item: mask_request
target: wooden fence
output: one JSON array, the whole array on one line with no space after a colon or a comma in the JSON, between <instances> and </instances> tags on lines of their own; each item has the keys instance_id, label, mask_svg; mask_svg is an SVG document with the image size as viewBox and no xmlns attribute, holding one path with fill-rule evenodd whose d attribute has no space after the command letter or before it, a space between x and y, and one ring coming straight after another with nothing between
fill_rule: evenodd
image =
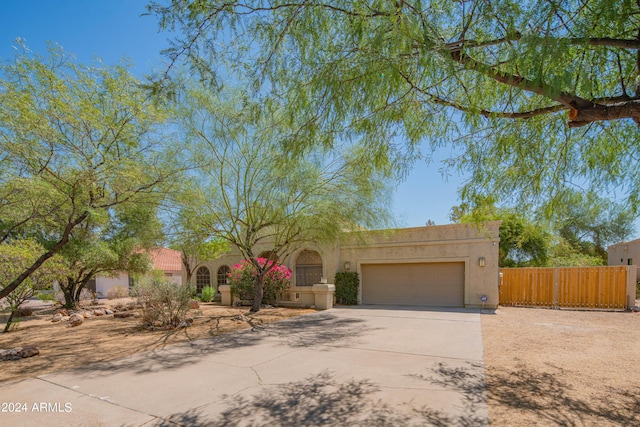
<instances>
[{"instance_id":1,"label":"wooden fence","mask_svg":"<svg viewBox=\"0 0 640 427\"><path fill-rule=\"evenodd\" d=\"M533 306L579 308L610 309L624 309L633 308L635 297L636 266L604 266L602 267L568 267L546 268L504 268L500 270L501 274L499 304L507 306Z\"/></svg>"}]
</instances>

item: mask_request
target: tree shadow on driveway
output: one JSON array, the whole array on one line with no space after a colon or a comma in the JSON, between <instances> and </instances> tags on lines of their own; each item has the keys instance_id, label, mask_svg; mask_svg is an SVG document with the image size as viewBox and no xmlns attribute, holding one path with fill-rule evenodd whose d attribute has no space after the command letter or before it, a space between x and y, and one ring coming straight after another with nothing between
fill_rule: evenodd
<instances>
[{"instance_id":1,"label":"tree shadow on driveway","mask_svg":"<svg viewBox=\"0 0 640 427\"><path fill-rule=\"evenodd\" d=\"M184 343L180 343L170 347L157 349L120 359L102 362L75 369L82 372L84 376L98 376L108 372L130 371L139 374L177 369L185 365L197 362L204 356L234 349L256 346L268 340L275 340L278 344L296 348L325 345L331 343L338 343L344 340L352 340L369 330L361 319L338 316L325 312L311 314L289 319L259 327L229 333Z\"/></svg>"},{"instance_id":2,"label":"tree shadow on driveway","mask_svg":"<svg viewBox=\"0 0 640 427\"><path fill-rule=\"evenodd\" d=\"M444 365L438 365L432 370L431 375L415 375L417 379L428 383L425 392L433 385L444 386L446 392L456 391L461 393L464 409L453 414L431 408L427 405L419 406L412 401L393 406L380 398L386 393L394 393L394 389L387 389L367 379L338 380L331 371L325 370L301 380L274 386L267 386L251 396L240 394L226 395L220 403L225 409L214 417L207 416L201 407L167 417L162 426L177 425L183 426L198 425L215 427L230 426L365 426L369 427L406 426L468 427L487 426L486 410L479 411L480 405L484 404L484 385L481 372L474 366L458 368L450 368ZM215 409L215 403L209 406Z\"/></svg>"}]
</instances>

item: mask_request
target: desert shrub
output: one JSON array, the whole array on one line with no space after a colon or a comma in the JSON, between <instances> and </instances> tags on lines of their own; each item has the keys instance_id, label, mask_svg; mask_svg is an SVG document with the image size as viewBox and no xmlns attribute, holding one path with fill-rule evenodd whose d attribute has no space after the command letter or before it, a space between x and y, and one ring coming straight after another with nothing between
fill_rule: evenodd
<instances>
[{"instance_id":1,"label":"desert shrub","mask_svg":"<svg viewBox=\"0 0 640 427\"><path fill-rule=\"evenodd\" d=\"M234 265L231 269L228 281L233 295L237 296L241 300L253 301L254 295L254 289L257 273L255 266L250 261L246 260ZM263 303L275 300L279 298L282 292L290 286L291 270L279 262L275 263L266 274L263 279ZM270 266L274 261L263 258L257 258L258 263L262 266Z\"/></svg>"},{"instance_id":2,"label":"desert shrub","mask_svg":"<svg viewBox=\"0 0 640 427\"><path fill-rule=\"evenodd\" d=\"M209 302L213 301L213 299L215 292L215 288L211 286L208 286L204 287L201 294L201 298L200 298L202 302Z\"/></svg>"},{"instance_id":3,"label":"desert shrub","mask_svg":"<svg viewBox=\"0 0 640 427\"><path fill-rule=\"evenodd\" d=\"M32 316L33 312L33 311L31 308L27 307L20 307L16 310L15 311L15 316L18 317L25 317Z\"/></svg>"},{"instance_id":4,"label":"desert shrub","mask_svg":"<svg viewBox=\"0 0 640 427\"><path fill-rule=\"evenodd\" d=\"M82 303L82 301L87 301L94 300L96 296L94 292L88 289L84 288L83 288L80 293L79 299Z\"/></svg>"},{"instance_id":5,"label":"desert shrub","mask_svg":"<svg viewBox=\"0 0 640 427\"><path fill-rule=\"evenodd\" d=\"M106 295L108 299L118 299L125 298L129 297L129 290L127 287L121 286L116 286L109 288Z\"/></svg>"},{"instance_id":6,"label":"desert shrub","mask_svg":"<svg viewBox=\"0 0 640 427\"><path fill-rule=\"evenodd\" d=\"M144 327L166 327L175 328L186 319L186 315L191 305L191 300L192 288L189 286L178 285L163 279L154 278L147 281L143 281L134 288L134 295L136 296L141 307L141 320Z\"/></svg>"},{"instance_id":7,"label":"desert shrub","mask_svg":"<svg viewBox=\"0 0 640 427\"><path fill-rule=\"evenodd\" d=\"M354 305L358 303L358 298L359 280L358 273L354 272L337 272L334 281L336 302L339 304L350 305Z\"/></svg>"}]
</instances>

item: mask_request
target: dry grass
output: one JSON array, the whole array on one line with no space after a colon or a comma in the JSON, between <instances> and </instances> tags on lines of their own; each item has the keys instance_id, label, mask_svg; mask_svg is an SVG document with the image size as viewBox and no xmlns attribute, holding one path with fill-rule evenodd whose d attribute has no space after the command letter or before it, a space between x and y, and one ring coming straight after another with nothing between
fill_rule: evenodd
<instances>
[{"instance_id":1,"label":"dry grass","mask_svg":"<svg viewBox=\"0 0 640 427\"><path fill-rule=\"evenodd\" d=\"M6 349L20 346L35 345L40 351L40 355L25 359L1 362L0 381L17 380L121 357L144 351L167 347L180 342L196 340L272 322L315 311L310 309L278 308L263 309L256 314L248 314L248 307L233 308L212 304L201 304L200 309L190 312L195 321L190 327L174 330L160 330L152 331L141 328L137 318L114 319L113 315L87 318L82 325L72 328L66 326L66 322L50 323L53 309L41 310L34 315L21 321L17 330L4 334L0 333L0 349Z\"/></svg>"},{"instance_id":2,"label":"dry grass","mask_svg":"<svg viewBox=\"0 0 640 427\"><path fill-rule=\"evenodd\" d=\"M497 310L497 315L483 315L482 324L487 390L491 426L623 426L640 425L640 313L574 311L504 307Z\"/></svg>"}]
</instances>

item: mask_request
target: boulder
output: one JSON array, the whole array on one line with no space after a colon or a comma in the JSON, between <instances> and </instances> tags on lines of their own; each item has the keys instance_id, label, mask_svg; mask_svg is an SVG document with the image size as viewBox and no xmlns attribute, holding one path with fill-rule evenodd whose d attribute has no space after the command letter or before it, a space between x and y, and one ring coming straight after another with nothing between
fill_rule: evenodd
<instances>
[{"instance_id":1,"label":"boulder","mask_svg":"<svg viewBox=\"0 0 640 427\"><path fill-rule=\"evenodd\" d=\"M104 312L105 310L105 315L109 315L114 314L114 311L110 309L105 309Z\"/></svg>"},{"instance_id":2,"label":"boulder","mask_svg":"<svg viewBox=\"0 0 640 427\"><path fill-rule=\"evenodd\" d=\"M19 360L17 359L32 357L39 354L39 350L34 346L30 345L31 346L20 347L4 350L6 349L0 349L0 361L13 360Z\"/></svg>"},{"instance_id":3,"label":"boulder","mask_svg":"<svg viewBox=\"0 0 640 427\"><path fill-rule=\"evenodd\" d=\"M29 345L22 348L17 354L22 358L26 358L35 356L39 354L40 353L38 349L34 346L33 345Z\"/></svg>"},{"instance_id":4,"label":"boulder","mask_svg":"<svg viewBox=\"0 0 640 427\"><path fill-rule=\"evenodd\" d=\"M55 311L55 314L59 314L63 317L69 316L70 315L68 311L66 309L62 308Z\"/></svg>"},{"instance_id":5,"label":"boulder","mask_svg":"<svg viewBox=\"0 0 640 427\"><path fill-rule=\"evenodd\" d=\"M93 309L93 315L96 316L104 316L106 314L104 309L103 308Z\"/></svg>"},{"instance_id":6,"label":"boulder","mask_svg":"<svg viewBox=\"0 0 640 427\"><path fill-rule=\"evenodd\" d=\"M60 322L63 318L62 314L60 313L55 313L52 317L51 322Z\"/></svg>"},{"instance_id":7,"label":"boulder","mask_svg":"<svg viewBox=\"0 0 640 427\"><path fill-rule=\"evenodd\" d=\"M83 316L80 314L76 313L72 315L71 315L69 319L68 325L69 327L73 327L78 326L82 324L84 320Z\"/></svg>"}]
</instances>

